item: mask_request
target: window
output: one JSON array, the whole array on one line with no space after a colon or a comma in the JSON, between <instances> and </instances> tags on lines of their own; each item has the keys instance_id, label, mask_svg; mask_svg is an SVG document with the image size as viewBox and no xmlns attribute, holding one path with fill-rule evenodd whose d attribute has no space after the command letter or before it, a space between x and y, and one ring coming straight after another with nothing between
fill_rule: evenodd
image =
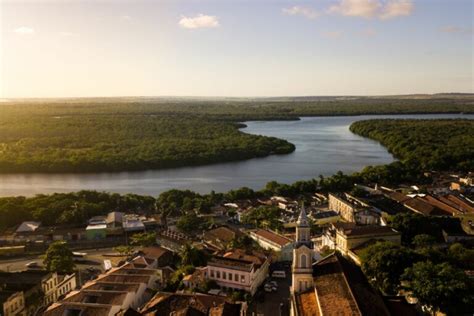
<instances>
[{"instance_id":1,"label":"window","mask_svg":"<svg viewBox=\"0 0 474 316\"><path fill-rule=\"evenodd\" d=\"M241 275L241 283L245 283L245 275Z\"/></svg>"},{"instance_id":2,"label":"window","mask_svg":"<svg viewBox=\"0 0 474 316\"><path fill-rule=\"evenodd\" d=\"M219 278L220 278L220 271L216 271L216 277Z\"/></svg>"},{"instance_id":3,"label":"window","mask_svg":"<svg viewBox=\"0 0 474 316\"><path fill-rule=\"evenodd\" d=\"M232 273L230 273L228 274L229 280L230 281L232 281Z\"/></svg>"},{"instance_id":4,"label":"window","mask_svg":"<svg viewBox=\"0 0 474 316\"><path fill-rule=\"evenodd\" d=\"M307 256L304 254L303 253L300 257L300 264L302 268L306 268L307 266Z\"/></svg>"},{"instance_id":5,"label":"window","mask_svg":"<svg viewBox=\"0 0 474 316\"><path fill-rule=\"evenodd\" d=\"M224 281L226 278L226 272L223 272L222 274Z\"/></svg>"},{"instance_id":6,"label":"window","mask_svg":"<svg viewBox=\"0 0 474 316\"><path fill-rule=\"evenodd\" d=\"M214 277L214 270L210 270L210 275L213 279Z\"/></svg>"}]
</instances>

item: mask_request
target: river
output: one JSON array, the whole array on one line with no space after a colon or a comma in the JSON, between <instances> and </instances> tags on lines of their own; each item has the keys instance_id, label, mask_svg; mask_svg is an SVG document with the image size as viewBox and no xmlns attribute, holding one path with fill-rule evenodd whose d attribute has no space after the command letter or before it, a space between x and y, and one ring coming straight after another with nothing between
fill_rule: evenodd
<instances>
[{"instance_id":1,"label":"river","mask_svg":"<svg viewBox=\"0 0 474 316\"><path fill-rule=\"evenodd\" d=\"M208 165L204 166L134 172L87 174L22 174L0 175L0 196L24 195L29 196L42 193L67 192L82 190L95 190L122 193L133 193L157 196L161 192L174 188L191 190L202 193L207 193L211 191L223 192L244 186L259 190L269 181L274 180L285 183L316 177L321 174L326 176L331 175L340 170L346 173L358 171L368 165L379 165L392 162L394 159L383 146L374 141L353 134L348 130L351 123L359 120L377 118L421 118L425 119L442 118L465 118L474 119L474 115L435 115L389 115L322 117L305 117L298 121L258 121L244 122L248 126L241 130L247 133L278 137L287 140L296 145L296 151L287 155L276 155L236 162Z\"/></svg>"}]
</instances>

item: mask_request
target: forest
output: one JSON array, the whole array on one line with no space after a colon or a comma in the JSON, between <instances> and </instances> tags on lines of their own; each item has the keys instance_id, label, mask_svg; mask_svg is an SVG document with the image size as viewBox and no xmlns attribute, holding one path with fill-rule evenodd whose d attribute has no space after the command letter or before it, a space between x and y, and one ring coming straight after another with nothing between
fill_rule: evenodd
<instances>
[{"instance_id":1,"label":"forest","mask_svg":"<svg viewBox=\"0 0 474 316\"><path fill-rule=\"evenodd\" d=\"M318 100L298 98L294 100L278 99L247 100L235 99L210 100L123 98L46 100L5 102L0 104L0 173L30 173L34 172L53 173L113 172L157 169L206 164L247 159L275 154L286 154L294 151L294 145L284 140L270 137L246 134L238 129L244 126L239 122L247 120L276 120L297 119L301 116L420 113L474 113L471 95L454 97L444 96L438 98L428 99L353 98L349 99L333 98Z\"/></svg>"},{"instance_id":2,"label":"forest","mask_svg":"<svg viewBox=\"0 0 474 316\"><path fill-rule=\"evenodd\" d=\"M16 120L1 119L0 132L0 172L99 172L143 170L195 165L246 159L274 154L283 154L292 152L295 146L286 141L275 138L248 134L240 132L237 124L226 122L212 121L201 118L179 117L164 115L159 117L139 115L109 115L33 116Z\"/></svg>"},{"instance_id":3,"label":"forest","mask_svg":"<svg viewBox=\"0 0 474 316\"><path fill-rule=\"evenodd\" d=\"M401 120L386 119L382 120L369 120L354 122L350 127L351 131L359 135L373 139L379 142L389 150L389 152L406 164L413 165L418 165L420 170L447 170L470 171L474 169L474 121L470 120Z\"/></svg>"}]
</instances>

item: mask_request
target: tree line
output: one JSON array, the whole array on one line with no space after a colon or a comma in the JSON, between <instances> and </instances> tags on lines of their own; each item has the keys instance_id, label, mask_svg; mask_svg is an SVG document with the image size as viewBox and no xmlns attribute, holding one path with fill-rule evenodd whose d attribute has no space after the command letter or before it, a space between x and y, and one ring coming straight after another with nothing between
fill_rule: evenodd
<instances>
[{"instance_id":1,"label":"tree line","mask_svg":"<svg viewBox=\"0 0 474 316\"><path fill-rule=\"evenodd\" d=\"M243 126L237 122L248 120L280 120L297 119L301 116L421 113L473 113L469 97L453 97L445 96L428 100L385 98L353 98L349 100L332 98L318 101L301 99L276 101L269 99L246 101L233 100L177 101L156 102L133 100L81 100L22 102L6 102L1 105L0 128L0 173L59 172L106 172L144 170L197 165L240 160L276 154L286 154L295 150L294 145L284 140L271 137L246 134L237 129Z\"/></svg>"},{"instance_id":2,"label":"tree line","mask_svg":"<svg viewBox=\"0 0 474 316\"><path fill-rule=\"evenodd\" d=\"M379 141L384 146L396 157L402 160L403 163L414 166L419 165L418 169L429 170L448 170L469 171L474 169L474 120L401 120L385 119L383 120L368 120L355 122L349 127L353 133Z\"/></svg>"}]
</instances>

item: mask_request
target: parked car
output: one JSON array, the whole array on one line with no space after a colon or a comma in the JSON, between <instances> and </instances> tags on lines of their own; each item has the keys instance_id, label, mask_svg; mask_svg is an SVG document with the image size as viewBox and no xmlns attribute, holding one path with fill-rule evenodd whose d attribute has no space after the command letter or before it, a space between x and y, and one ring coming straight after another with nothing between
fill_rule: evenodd
<instances>
[{"instance_id":1,"label":"parked car","mask_svg":"<svg viewBox=\"0 0 474 316\"><path fill-rule=\"evenodd\" d=\"M275 278L286 278L286 272L282 270L275 270L274 272L273 270L272 277Z\"/></svg>"},{"instance_id":2,"label":"parked car","mask_svg":"<svg viewBox=\"0 0 474 316\"><path fill-rule=\"evenodd\" d=\"M30 262L25 265L27 268L39 268L39 264L37 262L33 261L34 262Z\"/></svg>"},{"instance_id":3,"label":"parked car","mask_svg":"<svg viewBox=\"0 0 474 316\"><path fill-rule=\"evenodd\" d=\"M272 292L273 290L271 285L267 284L265 284L264 289L265 292Z\"/></svg>"}]
</instances>

